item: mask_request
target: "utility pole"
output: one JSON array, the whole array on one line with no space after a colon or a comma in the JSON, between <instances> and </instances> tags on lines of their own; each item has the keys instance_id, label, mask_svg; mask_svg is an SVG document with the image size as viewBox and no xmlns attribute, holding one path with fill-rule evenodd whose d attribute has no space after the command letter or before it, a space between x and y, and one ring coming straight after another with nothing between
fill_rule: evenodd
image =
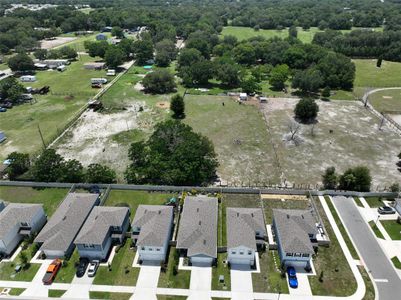
<instances>
[{"instance_id":1,"label":"utility pole","mask_svg":"<svg viewBox=\"0 0 401 300\"><path fill-rule=\"evenodd\" d=\"M46 149L46 145L39 125L38 123L38 131L41 138L41 140L43 144L43 148Z\"/></svg>"}]
</instances>

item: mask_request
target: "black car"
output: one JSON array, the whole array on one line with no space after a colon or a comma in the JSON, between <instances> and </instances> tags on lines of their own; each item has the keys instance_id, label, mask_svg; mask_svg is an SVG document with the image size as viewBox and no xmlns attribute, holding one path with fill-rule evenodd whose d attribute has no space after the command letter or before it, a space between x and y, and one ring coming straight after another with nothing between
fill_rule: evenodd
<instances>
[{"instance_id":1,"label":"black car","mask_svg":"<svg viewBox=\"0 0 401 300\"><path fill-rule=\"evenodd\" d=\"M81 277L83 277L85 273L89 263L89 260L84 258L81 258L77 267L77 269L76 276L80 278Z\"/></svg>"},{"instance_id":2,"label":"black car","mask_svg":"<svg viewBox=\"0 0 401 300\"><path fill-rule=\"evenodd\" d=\"M389 206L382 206L384 207L379 207L378 209L378 213L381 214L394 214L396 213L395 209Z\"/></svg>"}]
</instances>

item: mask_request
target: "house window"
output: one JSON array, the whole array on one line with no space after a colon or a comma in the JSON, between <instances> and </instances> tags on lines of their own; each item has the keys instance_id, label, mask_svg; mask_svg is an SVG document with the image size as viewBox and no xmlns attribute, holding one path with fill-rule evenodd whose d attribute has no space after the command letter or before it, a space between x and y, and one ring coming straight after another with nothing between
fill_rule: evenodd
<instances>
[{"instance_id":1,"label":"house window","mask_svg":"<svg viewBox=\"0 0 401 300\"><path fill-rule=\"evenodd\" d=\"M309 238L313 238L315 236L313 234L309 234Z\"/></svg>"},{"instance_id":2,"label":"house window","mask_svg":"<svg viewBox=\"0 0 401 300\"><path fill-rule=\"evenodd\" d=\"M256 236L259 236L260 234L260 232L258 231L256 231Z\"/></svg>"},{"instance_id":3,"label":"house window","mask_svg":"<svg viewBox=\"0 0 401 300\"><path fill-rule=\"evenodd\" d=\"M232 254L236 254L236 251L231 251Z\"/></svg>"},{"instance_id":4,"label":"house window","mask_svg":"<svg viewBox=\"0 0 401 300\"><path fill-rule=\"evenodd\" d=\"M292 257L293 255L293 253L286 253L287 258L288 257Z\"/></svg>"},{"instance_id":5,"label":"house window","mask_svg":"<svg viewBox=\"0 0 401 300\"><path fill-rule=\"evenodd\" d=\"M252 251L250 249L248 252L248 255L252 255Z\"/></svg>"},{"instance_id":6,"label":"house window","mask_svg":"<svg viewBox=\"0 0 401 300\"><path fill-rule=\"evenodd\" d=\"M151 248L149 248L149 251L153 251L153 249Z\"/></svg>"},{"instance_id":7,"label":"house window","mask_svg":"<svg viewBox=\"0 0 401 300\"><path fill-rule=\"evenodd\" d=\"M29 227L29 223L27 222L21 222L21 226L24 227Z\"/></svg>"},{"instance_id":8,"label":"house window","mask_svg":"<svg viewBox=\"0 0 401 300\"><path fill-rule=\"evenodd\" d=\"M141 250L145 250L145 246L144 248L142 245Z\"/></svg>"},{"instance_id":9,"label":"house window","mask_svg":"<svg viewBox=\"0 0 401 300\"><path fill-rule=\"evenodd\" d=\"M242 251L240 251L240 255L244 255L244 252Z\"/></svg>"},{"instance_id":10,"label":"house window","mask_svg":"<svg viewBox=\"0 0 401 300\"><path fill-rule=\"evenodd\" d=\"M302 257L309 257L310 255L306 253L302 254Z\"/></svg>"},{"instance_id":11,"label":"house window","mask_svg":"<svg viewBox=\"0 0 401 300\"><path fill-rule=\"evenodd\" d=\"M296 253L295 252L294 257L301 257L301 253Z\"/></svg>"},{"instance_id":12,"label":"house window","mask_svg":"<svg viewBox=\"0 0 401 300\"><path fill-rule=\"evenodd\" d=\"M157 248L156 251L160 251L160 248Z\"/></svg>"}]
</instances>

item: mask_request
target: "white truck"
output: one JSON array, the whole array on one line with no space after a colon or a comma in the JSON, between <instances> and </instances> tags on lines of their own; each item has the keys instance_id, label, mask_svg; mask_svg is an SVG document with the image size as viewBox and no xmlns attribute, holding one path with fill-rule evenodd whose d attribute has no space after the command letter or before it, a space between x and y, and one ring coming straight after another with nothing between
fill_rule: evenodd
<instances>
[{"instance_id":1,"label":"white truck","mask_svg":"<svg viewBox=\"0 0 401 300\"><path fill-rule=\"evenodd\" d=\"M91 78L91 83L94 84L105 84L109 81L105 78Z\"/></svg>"}]
</instances>

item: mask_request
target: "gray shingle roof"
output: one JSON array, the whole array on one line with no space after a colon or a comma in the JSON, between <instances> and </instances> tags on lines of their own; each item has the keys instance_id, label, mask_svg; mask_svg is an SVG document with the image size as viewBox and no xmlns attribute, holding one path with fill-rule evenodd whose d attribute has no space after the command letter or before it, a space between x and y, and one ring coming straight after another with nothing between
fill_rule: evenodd
<instances>
[{"instance_id":1,"label":"gray shingle roof","mask_svg":"<svg viewBox=\"0 0 401 300\"><path fill-rule=\"evenodd\" d=\"M66 252L70 247L83 224L94 206L97 204L99 195L97 194L81 193L69 193L53 215L49 221L36 238L34 242L43 243L40 249L45 250L62 251Z\"/></svg>"},{"instance_id":2,"label":"gray shingle roof","mask_svg":"<svg viewBox=\"0 0 401 300\"><path fill-rule=\"evenodd\" d=\"M136 211L134 219L132 223L132 227L140 227L140 232L136 244L139 246L147 246L160 247L164 246L164 242L169 234L170 225L173 215L173 206L151 205L139 205Z\"/></svg>"},{"instance_id":3,"label":"gray shingle roof","mask_svg":"<svg viewBox=\"0 0 401 300\"><path fill-rule=\"evenodd\" d=\"M314 250L309 237L309 234L317 234L316 221L311 212L307 210L276 209L273 209L273 217L275 222L276 230L279 236L281 247L284 252L295 253L306 253L313 254Z\"/></svg>"},{"instance_id":4,"label":"gray shingle roof","mask_svg":"<svg viewBox=\"0 0 401 300\"><path fill-rule=\"evenodd\" d=\"M0 200L0 212L5 208L5 204L4 201Z\"/></svg>"},{"instance_id":5,"label":"gray shingle roof","mask_svg":"<svg viewBox=\"0 0 401 300\"><path fill-rule=\"evenodd\" d=\"M216 258L217 256L217 228L218 206L217 198L211 197L198 197L188 196L185 200L178 233L177 242L177 248L187 249L187 256L200 255L204 255Z\"/></svg>"},{"instance_id":6,"label":"gray shingle roof","mask_svg":"<svg viewBox=\"0 0 401 300\"><path fill-rule=\"evenodd\" d=\"M75 240L75 244L86 244L101 245L109 234L111 227L115 226L118 227L122 227L126 218L129 213L129 207L112 207L98 206L94 207L88 218L85 222L76 239Z\"/></svg>"},{"instance_id":7,"label":"gray shingle roof","mask_svg":"<svg viewBox=\"0 0 401 300\"><path fill-rule=\"evenodd\" d=\"M29 204L9 203L0 213L0 239L3 239L9 232L12 229L18 224L22 222L26 222L30 223L33 217L41 211L45 214L43 208L41 204Z\"/></svg>"},{"instance_id":8,"label":"gray shingle roof","mask_svg":"<svg viewBox=\"0 0 401 300\"><path fill-rule=\"evenodd\" d=\"M256 231L259 231L262 237L266 235L266 229L262 209L258 208L227 208L226 212L227 228L227 247L232 248L240 246L244 246L255 250L257 249L256 240Z\"/></svg>"}]
</instances>

